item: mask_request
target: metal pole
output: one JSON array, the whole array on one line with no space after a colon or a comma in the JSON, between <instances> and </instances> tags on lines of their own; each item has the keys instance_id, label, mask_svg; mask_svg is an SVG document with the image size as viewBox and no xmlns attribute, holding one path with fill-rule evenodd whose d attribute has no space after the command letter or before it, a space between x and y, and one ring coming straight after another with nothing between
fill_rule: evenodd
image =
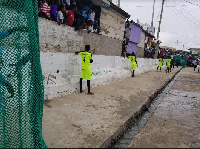
<instances>
[{"instance_id":1,"label":"metal pole","mask_svg":"<svg viewBox=\"0 0 200 149\"><path fill-rule=\"evenodd\" d=\"M159 48L159 42L158 42L159 40L159 36L161 23L163 11L164 1L166 0L162 0L162 5L160 17L159 25L157 34L157 38L156 49L158 52Z\"/></svg>"},{"instance_id":2,"label":"metal pole","mask_svg":"<svg viewBox=\"0 0 200 149\"><path fill-rule=\"evenodd\" d=\"M154 1L153 5L153 9L152 18L151 27L153 27L153 23L154 15L155 1L155 0Z\"/></svg>"},{"instance_id":3,"label":"metal pole","mask_svg":"<svg viewBox=\"0 0 200 149\"><path fill-rule=\"evenodd\" d=\"M118 0L118 5L120 8L120 0Z\"/></svg>"},{"instance_id":4,"label":"metal pole","mask_svg":"<svg viewBox=\"0 0 200 149\"><path fill-rule=\"evenodd\" d=\"M161 11L159 25L157 35L157 41L159 38L160 29L162 18L163 10L164 2L165 0L162 1L162 6Z\"/></svg>"}]
</instances>

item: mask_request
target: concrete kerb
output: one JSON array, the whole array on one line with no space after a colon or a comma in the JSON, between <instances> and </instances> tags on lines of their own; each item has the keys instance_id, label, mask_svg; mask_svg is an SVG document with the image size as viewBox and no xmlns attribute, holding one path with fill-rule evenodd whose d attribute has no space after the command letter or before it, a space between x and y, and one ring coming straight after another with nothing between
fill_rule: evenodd
<instances>
[{"instance_id":1,"label":"concrete kerb","mask_svg":"<svg viewBox=\"0 0 200 149\"><path fill-rule=\"evenodd\" d=\"M116 132L105 141L100 147L101 148L110 148L113 144L114 143L120 139L134 123L136 123L139 119L148 109L153 101L165 88L175 77L182 69L182 68L180 69L167 81L166 82L162 87L149 96L149 97L145 104L136 112L122 125L118 128Z\"/></svg>"}]
</instances>

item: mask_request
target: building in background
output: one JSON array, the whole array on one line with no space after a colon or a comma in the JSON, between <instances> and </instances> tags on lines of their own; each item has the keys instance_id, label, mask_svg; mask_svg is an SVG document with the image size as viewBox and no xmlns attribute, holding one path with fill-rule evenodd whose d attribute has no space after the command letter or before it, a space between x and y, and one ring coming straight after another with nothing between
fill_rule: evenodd
<instances>
[{"instance_id":1,"label":"building in background","mask_svg":"<svg viewBox=\"0 0 200 149\"><path fill-rule=\"evenodd\" d=\"M165 46L160 46L161 49L167 49L171 50L175 52L176 50L176 48Z\"/></svg>"},{"instance_id":2,"label":"building in background","mask_svg":"<svg viewBox=\"0 0 200 149\"><path fill-rule=\"evenodd\" d=\"M200 48L192 48L188 49L192 54L196 54L200 53Z\"/></svg>"}]
</instances>

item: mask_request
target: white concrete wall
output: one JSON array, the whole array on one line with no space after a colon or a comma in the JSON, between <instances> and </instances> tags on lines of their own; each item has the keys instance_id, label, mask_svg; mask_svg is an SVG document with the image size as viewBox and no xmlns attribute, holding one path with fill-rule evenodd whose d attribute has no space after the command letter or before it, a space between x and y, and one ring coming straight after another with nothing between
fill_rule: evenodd
<instances>
[{"instance_id":1,"label":"white concrete wall","mask_svg":"<svg viewBox=\"0 0 200 149\"><path fill-rule=\"evenodd\" d=\"M80 56L78 56L72 53L59 53L45 52L41 52L41 61L44 79L45 91L45 99L52 99L56 97L60 97L67 94L77 91L79 91L79 82L81 66L81 60ZM122 79L124 79L131 76L132 73L129 59L117 56L116 56L93 55L92 72L92 79L91 81L92 87L109 83ZM150 59L138 58L138 67L136 71L136 75L149 71L155 70L157 66L158 60L154 59ZM83 89L86 89L86 80L83 83ZM59 73L56 72L59 70Z\"/></svg>"}]
</instances>

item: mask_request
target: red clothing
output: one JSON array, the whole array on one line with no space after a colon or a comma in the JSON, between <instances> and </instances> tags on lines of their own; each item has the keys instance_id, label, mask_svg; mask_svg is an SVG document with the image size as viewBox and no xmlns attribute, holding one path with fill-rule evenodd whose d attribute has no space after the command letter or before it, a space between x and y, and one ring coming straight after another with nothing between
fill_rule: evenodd
<instances>
[{"instance_id":1,"label":"red clothing","mask_svg":"<svg viewBox=\"0 0 200 149\"><path fill-rule=\"evenodd\" d=\"M66 23L68 26L72 26L74 21L74 14L72 10L67 10L66 13Z\"/></svg>"},{"instance_id":2,"label":"red clothing","mask_svg":"<svg viewBox=\"0 0 200 149\"><path fill-rule=\"evenodd\" d=\"M47 14L47 16L51 17L50 16L50 8L46 2L43 4L42 3L41 11Z\"/></svg>"}]
</instances>

